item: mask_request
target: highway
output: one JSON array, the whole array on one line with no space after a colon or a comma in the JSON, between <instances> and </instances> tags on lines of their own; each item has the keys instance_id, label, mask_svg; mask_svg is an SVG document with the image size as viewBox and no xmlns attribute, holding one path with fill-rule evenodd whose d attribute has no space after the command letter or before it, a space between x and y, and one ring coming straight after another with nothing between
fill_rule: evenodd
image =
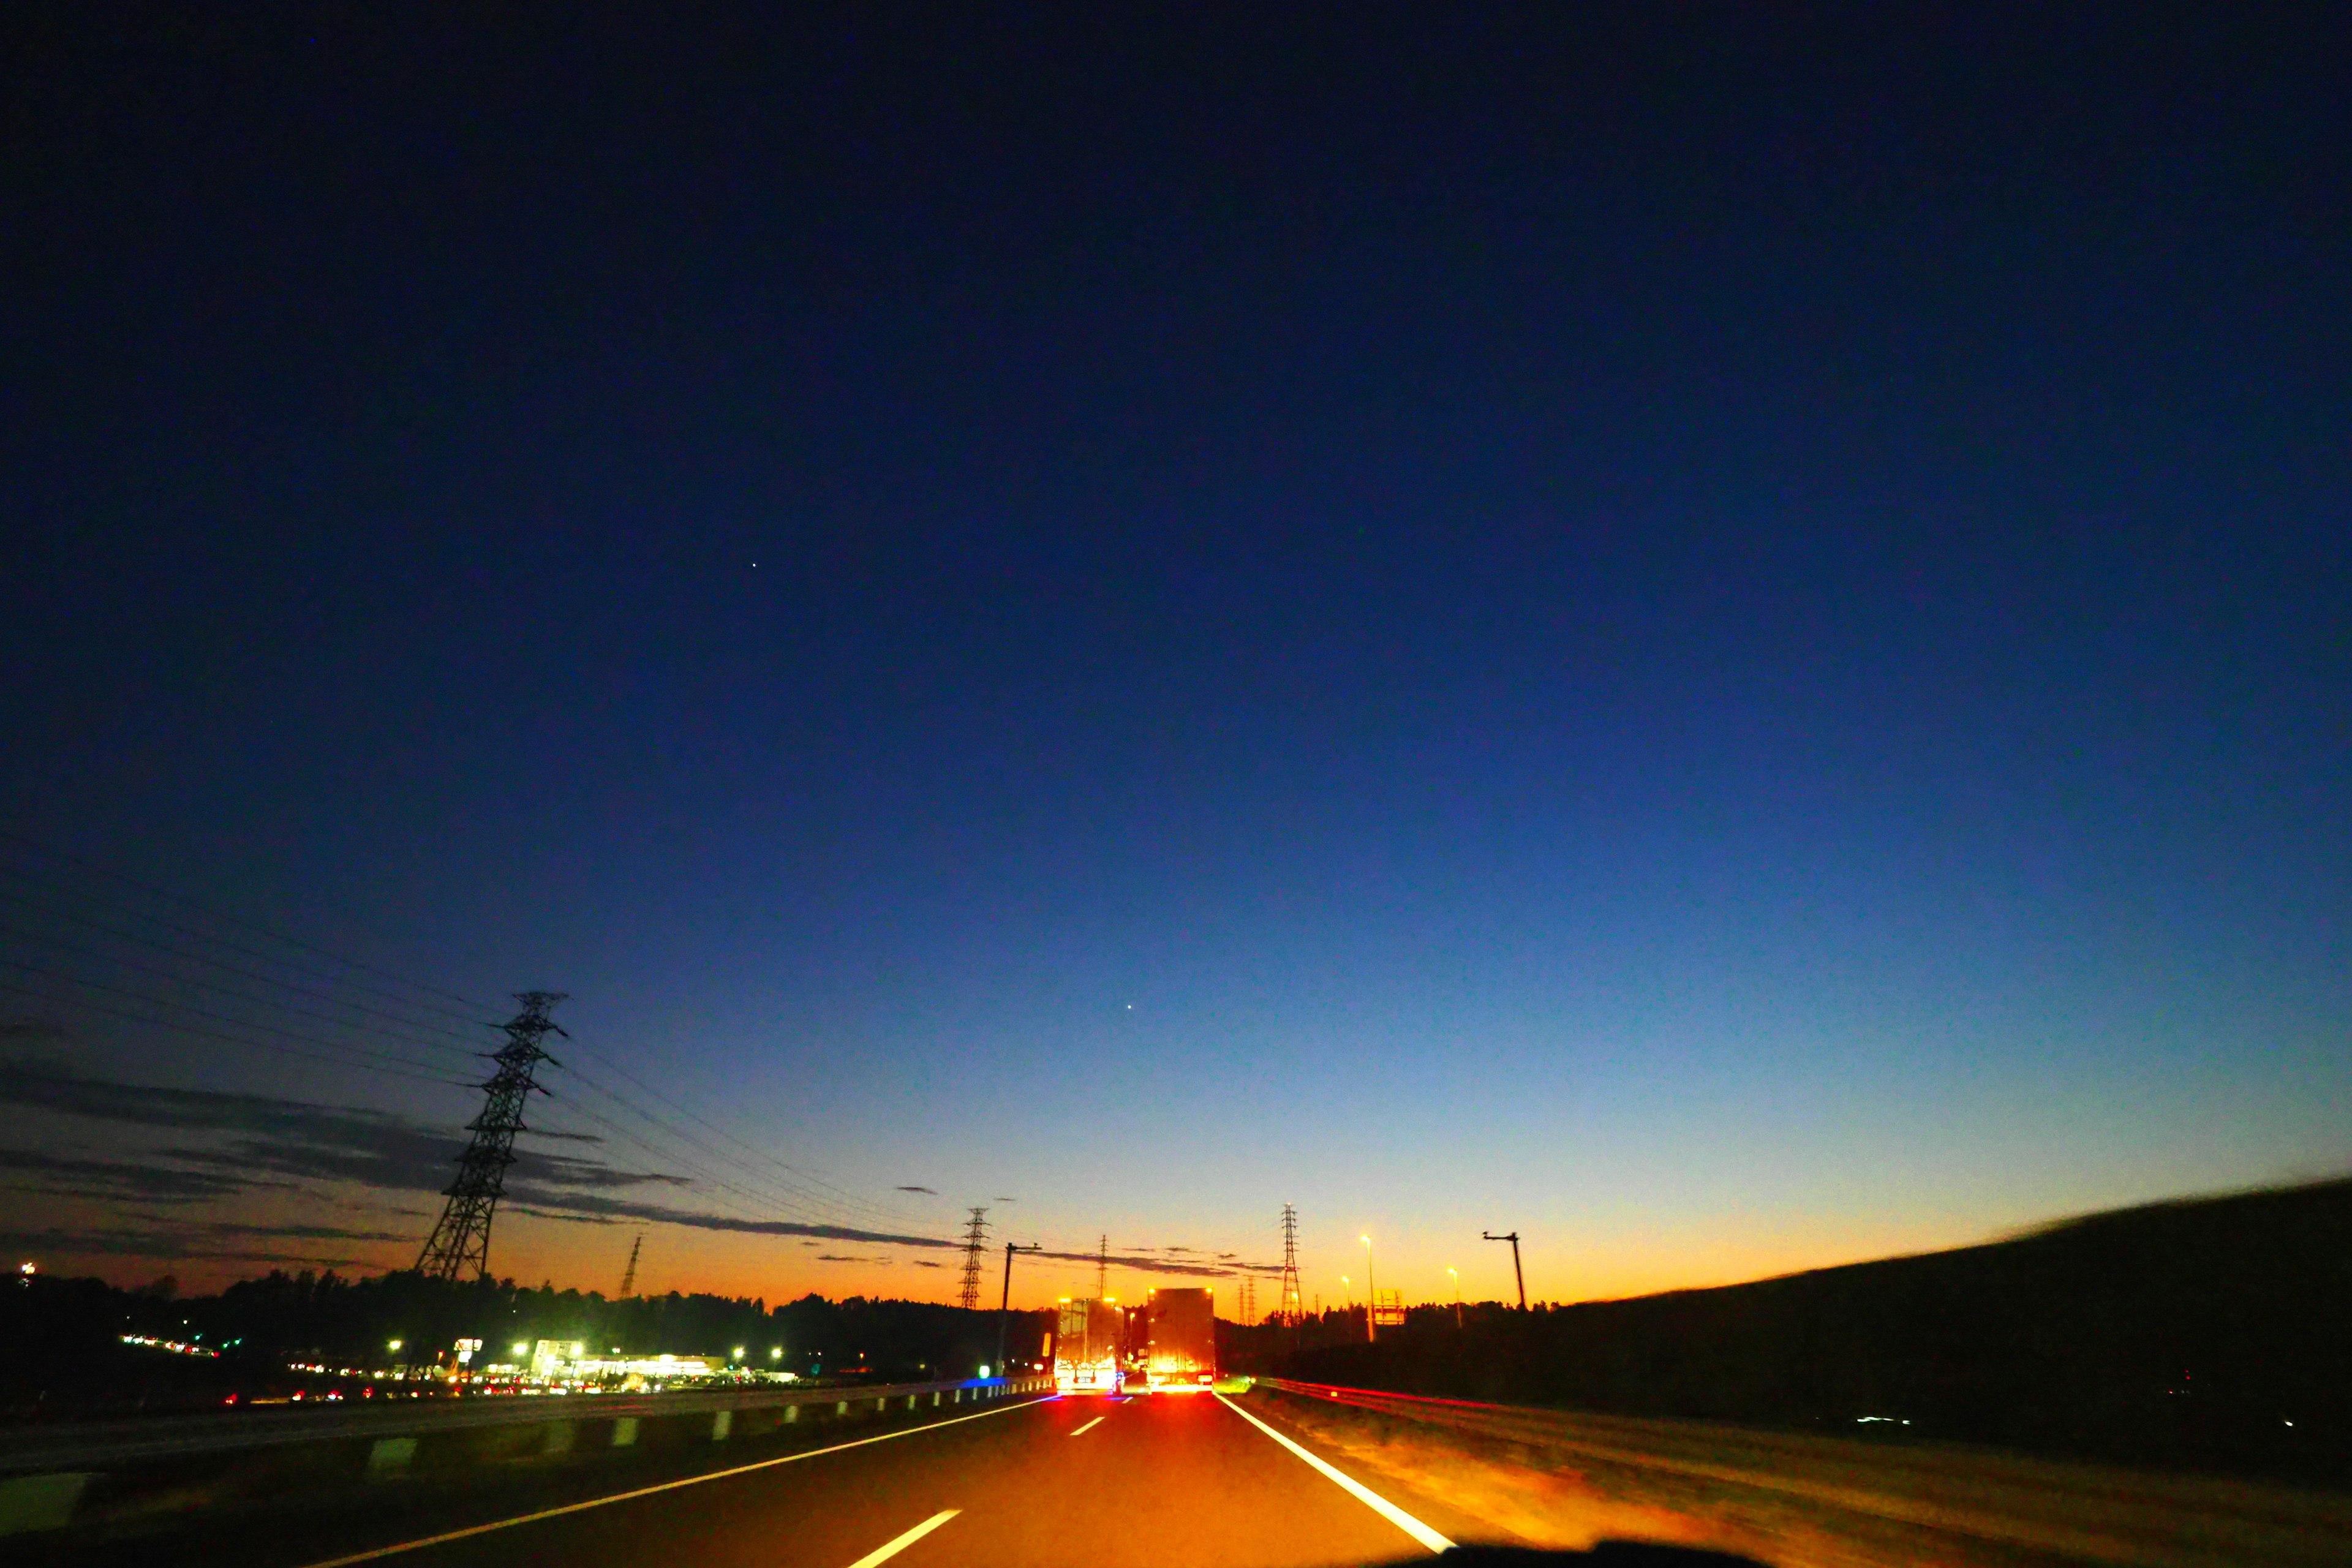
<instances>
[{"instance_id":1,"label":"highway","mask_svg":"<svg viewBox=\"0 0 2352 1568\"><path fill-rule=\"evenodd\" d=\"M1152 1564L1297 1565L1385 1563L1426 1556L1464 1534L1493 1536L1434 1499L1367 1490L1357 1478L1338 1479L1286 1443L1287 1434L1222 1397L1204 1394L1116 1399L1042 1397L958 1417L894 1426L839 1429L828 1440L706 1452L697 1468L655 1477L617 1468L572 1479L562 1498L488 1488L413 1492L396 1507L389 1497L352 1517L187 1536L75 1559L152 1563L160 1545L171 1561L313 1568L377 1563L405 1568L510 1568L519 1563L562 1563L575 1568L667 1568L682 1563L720 1568L923 1568L927 1565Z\"/></svg>"}]
</instances>

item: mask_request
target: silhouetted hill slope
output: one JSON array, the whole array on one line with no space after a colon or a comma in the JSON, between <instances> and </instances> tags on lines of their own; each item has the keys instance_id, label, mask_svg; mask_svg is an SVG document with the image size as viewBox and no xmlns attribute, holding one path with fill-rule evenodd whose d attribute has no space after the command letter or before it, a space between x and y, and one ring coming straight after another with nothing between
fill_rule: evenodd
<instances>
[{"instance_id":1,"label":"silhouetted hill slope","mask_svg":"<svg viewBox=\"0 0 2352 1568\"><path fill-rule=\"evenodd\" d=\"M1300 1378L1496 1401L1969 1441L2132 1461L2244 1468L2344 1483L2352 1472L2352 1179L2303 1186L2168 1203L2085 1216L2000 1242L1801 1273L1743 1285L1518 1312L1486 1308L1457 1331L1451 1309L1423 1309L1376 1345L1311 1343L1286 1363Z\"/></svg>"}]
</instances>

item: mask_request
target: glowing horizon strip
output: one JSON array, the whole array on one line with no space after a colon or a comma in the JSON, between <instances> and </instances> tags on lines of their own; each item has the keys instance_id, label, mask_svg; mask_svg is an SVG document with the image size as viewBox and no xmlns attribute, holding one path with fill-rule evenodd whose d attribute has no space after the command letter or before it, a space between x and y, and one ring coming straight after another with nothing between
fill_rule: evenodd
<instances>
[{"instance_id":1,"label":"glowing horizon strip","mask_svg":"<svg viewBox=\"0 0 2352 1568\"><path fill-rule=\"evenodd\" d=\"M305 1568L342 1568L551 1518L831 1454L1003 1413L1044 1402L1038 1399L1026 1399L963 1415L951 1417L813 1450L779 1457L569 1504L310 1563Z\"/></svg>"},{"instance_id":2,"label":"glowing horizon strip","mask_svg":"<svg viewBox=\"0 0 2352 1568\"><path fill-rule=\"evenodd\" d=\"M874 1568L927 1535L958 1515L961 1510L947 1509L904 1532L852 1564L849 1568Z\"/></svg>"},{"instance_id":3,"label":"glowing horizon strip","mask_svg":"<svg viewBox=\"0 0 2352 1568\"><path fill-rule=\"evenodd\" d=\"M1442 1553L1454 1548L1456 1543L1349 1477L1233 1402L1220 1392L1214 1395L1220 1402L1386 1519L1432 1553Z\"/></svg>"}]
</instances>

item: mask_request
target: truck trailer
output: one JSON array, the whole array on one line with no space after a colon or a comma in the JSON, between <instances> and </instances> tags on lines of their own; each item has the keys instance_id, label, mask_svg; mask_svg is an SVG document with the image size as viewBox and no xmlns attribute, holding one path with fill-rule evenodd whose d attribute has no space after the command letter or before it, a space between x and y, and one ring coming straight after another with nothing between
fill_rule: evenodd
<instances>
[{"instance_id":1,"label":"truck trailer","mask_svg":"<svg viewBox=\"0 0 2352 1568\"><path fill-rule=\"evenodd\" d=\"M1218 1374L1213 1291L1202 1288L1177 1288L1153 1290L1147 1307L1149 1328L1144 1366L1146 1390L1151 1392L1207 1391Z\"/></svg>"},{"instance_id":2,"label":"truck trailer","mask_svg":"<svg viewBox=\"0 0 2352 1568\"><path fill-rule=\"evenodd\" d=\"M1122 1393L1125 1382L1123 1315L1113 1299L1063 1299L1060 1303L1053 1361L1055 1387L1061 1395Z\"/></svg>"}]
</instances>

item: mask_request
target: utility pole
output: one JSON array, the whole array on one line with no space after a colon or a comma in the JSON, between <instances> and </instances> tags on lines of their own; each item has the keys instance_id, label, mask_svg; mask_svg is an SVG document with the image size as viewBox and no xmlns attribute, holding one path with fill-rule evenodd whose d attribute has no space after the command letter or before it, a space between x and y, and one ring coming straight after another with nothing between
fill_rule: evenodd
<instances>
[{"instance_id":1,"label":"utility pole","mask_svg":"<svg viewBox=\"0 0 2352 1568\"><path fill-rule=\"evenodd\" d=\"M628 1299L633 1292L643 1239L641 1233L634 1240L619 1293L620 1299Z\"/></svg>"},{"instance_id":2,"label":"utility pole","mask_svg":"<svg viewBox=\"0 0 2352 1568\"><path fill-rule=\"evenodd\" d=\"M982 1250L986 1236L986 1206L973 1206L969 1211L970 1217L965 1238L965 1254L960 1294L960 1304L965 1310L976 1310L980 1300Z\"/></svg>"},{"instance_id":3,"label":"utility pole","mask_svg":"<svg viewBox=\"0 0 2352 1568\"><path fill-rule=\"evenodd\" d=\"M1500 1237L1490 1232L1482 1232L1482 1238L1491 1241L1507 1241L1511 1246L1513 1254L1515 1275L1517 1284L1520 1310L1527 1311L1527 1301L1523 1272L1520 1266L1519 1234L1515 1231Z\"/></svg>"},{"instance_id":4,"label":"utility pole","mask_svg":"<svg viewBox=\"0 0 2352 1568\"><path fill-rule=\"evenodd\" d=\"M1297 1224L1294 1206L1286 1202L1283 1206L1281 1222L1284 1247L1284 1261L1280 1287L1279 1312L1285 1321L1295 1330L1303 1325L1305 1302L1301 1293L1297 1258Z\"/></svg>"},{"instance_id":5,"label":"utility pole","mask_svg":"<svg viewBox=\"0 0 2352 1568\"><path fill-rule=\"evenodd\" d=\"M1010 1276L1013 1255L1022 1251L1036 1252L1042 1250L1042 1245L1033 1244L1025 1247L1006 1243L1003 1290L1001 1301L996 1358L993 1368L998 1376L1005 1375L1004 1360L1007 1321L1009 1314L1009 1296Z\"/></svg>"},{"instance_id":6,"label":"utility pole","mask_svg":"<svg viewBox=\"0 0 2352 1568\"><path fill-rule=\"evenodd\" d=\"M541 1047L547 1033L564 1034L547 1016L551 1005L564 999L563 994L532 991L517 994L523 1009L504 1026L509 1040L489 1058L497 1065L492 1078L480 1087L487 1091L484 1109L467 1127L473 1135L459 1161L458 1175L446 1193L448 1203L417 1258L416 1270L428 1277L454 1281L470 1269L474 1279L487 1279L490 1230L507 1168L514 1162L513 1141L525 1128L522 1118L530 1092L549 1092L536 1083L534 1073L541 1061L562 1065Z\"/></svg>"}]
</instances>

